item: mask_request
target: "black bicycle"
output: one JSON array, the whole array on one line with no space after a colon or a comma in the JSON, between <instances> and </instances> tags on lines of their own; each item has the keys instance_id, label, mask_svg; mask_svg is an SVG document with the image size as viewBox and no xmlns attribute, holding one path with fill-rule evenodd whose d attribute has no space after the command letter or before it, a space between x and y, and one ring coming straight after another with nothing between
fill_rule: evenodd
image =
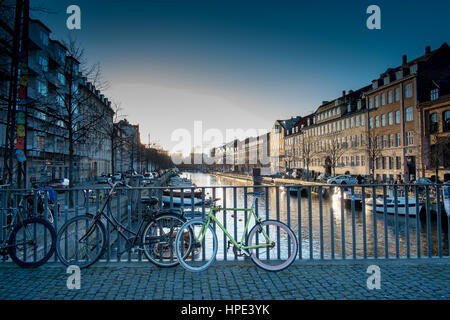
<instances>
[{"instance_id":1,"label":"black bicycle","mask_svg":"<svg viewBox=\"0 0 450 320\"><path fill-rule=\"evenodd\" d=\"M106 220L118 234L126 242L123 251L116 252L119 262L122 255L137 247L138 251L143 251L149 261L160 267L172 267L178 265L174 244L178 229L187 221L183 215L172 210L159 210L157 198L150 198L144 202L143 218L139 224L136 231L131 230L122 224L110 213L104 213L118 185L130 188L122 182L110 183L111 188L102 207L95 216L90 214L74 217L62 226L58 233L56 250L59 260L66 265L76 265L82 268L87 268L99 260L105 253L109 244L106 229L102 219ZM189 249L191 244L187 242Z\"/></svg>"},{"instance_id":2,"label":"black bicycle","mask_svg":"<svg viewBox=\"0 0 450 320\"><path fill-rule=\"evenodd\" d=\"M21 200L17 208L4 208L0 209L3 228L2 232L6 231L0 245L0 251L3 261L7 260L8 256L18 265L23 268L29 268L38 267L46 263L54 253L56 248L56 233L54 228L47 220L36 217L29 217L24 205L24 200Z\"/></svg>"}]
</instances>

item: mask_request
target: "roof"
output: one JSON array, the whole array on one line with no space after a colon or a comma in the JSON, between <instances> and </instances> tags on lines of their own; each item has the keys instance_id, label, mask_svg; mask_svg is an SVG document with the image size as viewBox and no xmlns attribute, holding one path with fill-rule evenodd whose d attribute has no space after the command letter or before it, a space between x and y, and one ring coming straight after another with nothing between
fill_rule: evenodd
<instances>
[{"instance_id":1,"label":"roof","mask_svg":"<svg viewBox=\"0 0 450 320\"><path fill-rule=\"evenodd\" d=\"M295 126L296 124L301 118L302 117L299 116L295 117L290 118L292 119L282 120L277 120L278 123L286 130L288 130Z\"/></svg>"},{"instance_id":2,"label":"roof","mask_svg":"<svg viewBox=\"0 0 450 320\"><path fill-rule=\"evenodd\" d=\"M432 82L440 89L450 89L450 80L433 80Z\"/></svg>"},{"instance_id":3,"label":"roof","mask_svg":"<svg viewBox=\"0 0 450 320\"><path fill-rule=\"evenodd\" d=\"M29 21L33 23L36 23L40 25L47 31L50 33L52 32L43 22L37 19L31 19L30 17Z\"/></svg>"}]
</instances>

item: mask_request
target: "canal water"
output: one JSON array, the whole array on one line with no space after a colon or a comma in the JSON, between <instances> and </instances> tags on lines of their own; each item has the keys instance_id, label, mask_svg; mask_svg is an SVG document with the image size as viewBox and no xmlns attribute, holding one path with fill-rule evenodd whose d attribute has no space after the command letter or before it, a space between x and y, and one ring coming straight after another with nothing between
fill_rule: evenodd
<instances>
[{"instance_id":1,"label":"canal water","mask_svg":"<svg viewBox=\"0 0 450 320\"><path fill-rule=\"evenodd\" d=\"M264 191L265 195L258 200L257 213L263 219L277 219L289 225L296 234L300 244L300 259L339 258L344 257L348 258L379 257L398 257L435 256L439 256L438 225L436 217L432 215L428 226L426 219L399 215L381 214L349 208L341 208L341 200L335 196L321 198L315 194L311 194L311 201L306 197L299 197L295 194L289 194L282 188L271 186L260 186L257 191ZM254 197L245 194L253 191L253 183L245 181L202 173L187 173L182 176L190 178L198 187L217 187L204 189L208 196L222 199L216 203L224 208L247 208L251 206ZM243 212L227 211L216 215L221 222L236 239L240 242L247 217ZM220 230L217 234L219 242L218 258L235 259L232 249L227 250L227 244L223 234ZM445 220L441 227L441 247L443 256L449 256L448 225ZM209 208L205 208L206 215Z\"/></svg>"}]
</instances>

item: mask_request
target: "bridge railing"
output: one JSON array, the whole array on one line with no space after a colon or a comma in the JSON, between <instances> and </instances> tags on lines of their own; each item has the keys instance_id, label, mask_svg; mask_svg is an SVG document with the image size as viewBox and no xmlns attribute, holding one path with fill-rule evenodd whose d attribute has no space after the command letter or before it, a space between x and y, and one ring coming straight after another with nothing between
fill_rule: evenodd
<instances>
[{"instance_id":1,"label":"bridge railing","mask_svg":"<svg viewBox=\"0 0 450 320\"><path fill-rule=\"evenodd\" d=\"M187 218L204 218L208 215L212 199L217 200L216 205L230 209L216 213L217 218L235 239L240 239L246 222L250 218L247 212L236 211L232 208L250 208L253 198L249 193L259 191L264 193L256 202L255 212L262 220L277 219L287 224L296 234L300 247L298 259L303 260L352 259L384 259L449 257L449 231L450 222L448 197L443 196L448 185L316 185L311 186L221 186L190 188L147 187L117 190L106 208L110 214L127 227L134 229L144 217L143 212L146 205L144 199L154 197L159 199L161 207L182 210ZM58 231L65 222L75 216L97 213L106 199L109 189L103 186L88 189L56 190L53 202L45 194L43 208L39 209L39 198L35 192L29 200L31 210L36 214L43 210L52 212L54 228ZM7 238L7 208L17 208L27 190L0 190L0 238L2 242ZM100 261L113 262L118 261L116 253L124 248L125 241L107 224L108 248ZM239 260L244 258L234 255L232 248L228 248L228 240L222 230L215 228L219 241L218 260ZM123 255L120 261L143 261L146 257L138 250ZM56 254L50 261L58 261Z\"/></svg>"}]
</instances>

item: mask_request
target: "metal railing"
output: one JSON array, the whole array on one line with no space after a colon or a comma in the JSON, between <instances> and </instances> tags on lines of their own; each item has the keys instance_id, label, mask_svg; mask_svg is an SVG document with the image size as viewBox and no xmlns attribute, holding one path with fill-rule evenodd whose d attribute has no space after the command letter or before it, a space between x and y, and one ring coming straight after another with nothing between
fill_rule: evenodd
<instances>
[{"instance_id":1,"label":"metal railing","mask_svg":"<svg viewBox=\"0 0 450 320\"><path fill-rule=\"evenodd\" d=\"M286 223L295 233L299 241L298 259L305 260L349 259L384 259L449 257L450 240L449 235L450 217L445 210L442 194L442 189L450 187L443 185L366 185L344 186L315 185L313 186L222 186L191 188L169 188L159 187L124 189L118 190L107 207L110 214L127 227L137 226L143 218L143 199L156 196L166 208L182 208L188 218L205 218L209 212L210 199L221 198L216 204L224 208L248 208L254 199L248 193L255 191L263 191L264 195L256 202L255 211L262 220L275 219ZM50 204L46 196L44 207L53 209L54 214L54 227L58 231L61 226L72 217L88 213L93 214L100 209L109 189L96 187L89 190L83 189L63 190L56 192L54 202ZM228 210L215 215L234 238L239 239L248 217L247 213ZM108 248L101 261L116 262L116 252L121 250L125 242L106 224L108 239ZM24 194L24 190L0 190L0 208L4 209L12 206L16 206ZM216 228L219 243L218 260L236 260L244 258L235 256L232 249L227 248L228 240L220 229ZM143 254L138 250L124 255L120 261L141 261L146 259ZM0 220L0 235L2 239L6 236L6 216L3 211ZM34 195L34 205L38 202L37 195ZM49 260L58 261L56 255Z\"/></svg>"}]
</instances>

